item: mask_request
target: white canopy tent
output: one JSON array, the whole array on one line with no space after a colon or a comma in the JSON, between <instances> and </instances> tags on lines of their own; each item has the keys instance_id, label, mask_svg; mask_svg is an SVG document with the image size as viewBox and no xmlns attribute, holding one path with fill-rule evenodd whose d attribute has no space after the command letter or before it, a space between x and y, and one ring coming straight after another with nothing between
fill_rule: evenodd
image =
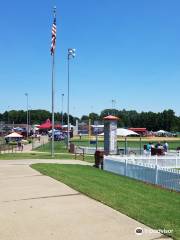
<instances>
[{"instance_id":1,"label":"white canopy tent","mask_svg":"<svg viewBox=\"0 0 180 240\"><path fill-rule=\"evenodd\" d=\"M125 136L135 135L139 136L140 135L135 132L134 131L122 128L117 128L117 136L122 136L127 137Z\"/></svg>"},{"instance_id":2,"label":"white canopy tent","mask_svg":"<svg viewBox=\"0 0 180 240\"><path fill-rule=\"evenodd\" d=\"M10 134L6 136L4 137L6 138L23 138L23 136L15 132L14 132Z\"/></svg>"},{"instance_id":3,"label":"white canopy tent","mask_svg":"<svg viewBox=\"0 0 180 240\"><path fill-rule=\"evenodd\" d=\"M168 132L164 130L160 130L158 131L157 132L157 133L162 134L164 134Z\"/></svg>"},{"instance_id":4,"label":"white canopy tent","mask_svg":"<svg viewBox=\"0 0 180 240\"><path fill-rule=\"evenodd\" d=\"M131 135L135 135L139 136L140 135L135 132L127 129L121 128L117 128L117 133L116 131L117 136L119 136L126 137ZM104 133L102 133L98 135L103 136L104 136Z\"/></svg>"},{"instance_id":5,"label":"white canopy tent","mask_svg":"<svg viewBox=\"0 0 180 240\"><path fill-rule=\"evenodd\" d=\"M174 135L170 132L164 130L160 130L156 132L156 135L159 136L170 136Z\"/></svg>"}]
</instances>

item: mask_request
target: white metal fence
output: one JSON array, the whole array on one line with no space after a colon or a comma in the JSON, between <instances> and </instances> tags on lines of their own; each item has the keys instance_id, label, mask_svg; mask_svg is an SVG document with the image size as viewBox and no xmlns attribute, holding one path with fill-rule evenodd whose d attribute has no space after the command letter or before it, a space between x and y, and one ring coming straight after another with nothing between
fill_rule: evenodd
<instances>
[{"instance_id":1,"label":"white metal fence","mask_svg":"<svg viewBox=\"0 0 180 240\"><path fill-rule=\"evenodd\" d=\"M146 182L162 186L166 188L171 189L178 191L180 191L180 171L176 169L165 168L164 166L159 166L162 165L168 165L166 161L168 161L168 159L165 160L162 158L156 158L158 157L152 158L153 159L148 158L149 162L143 162L143 160L147 160L147 158L144 159L140 157L138 158L119 157L109 156L105 156L104 159L104 170L126 176ZM175 163L179 164L180 162L180 158L174 160L173 159L169 159L173 162L169 164L173 165L175 160ZM152 164L151 161L155 161Z\"/></svg>"},{"instance_id":2,"label":"white metal fence","mask_svg":"<svg viewBox=\"0 0 180 240\"><path fill-rule=\"evenodd\" d=\"M94 155L96 151L96 148L94 147L85 147L81 146L80 149L84 149L84 152L85 154ZM103 151L103 148L98 147L98 151L99 150ZM78 152L78 149L77 150Z\"/></svg>"},{"instance_id":3,"label":"white metal fence","mask_svg":"<svg viewBox=\"0 0 180 240\"><path fill-rule=\"evenodd\" d=\"M108 156L108 158L116 161L117 160L122 161L126 160L135 164L145 164L156 165L161 168L180 168L180 157L176 155L172 156L137 156L117 156L113 155L115 156Z\"/></svg>"}]
</instances>

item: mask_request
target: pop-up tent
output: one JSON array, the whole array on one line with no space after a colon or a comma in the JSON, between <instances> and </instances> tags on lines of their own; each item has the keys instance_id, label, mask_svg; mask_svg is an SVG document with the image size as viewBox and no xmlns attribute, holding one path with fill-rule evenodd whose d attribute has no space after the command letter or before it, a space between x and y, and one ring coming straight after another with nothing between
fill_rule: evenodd
<instances>
[{"instance_id":1,"label":"pop-up tent","mask_svg":"<svg viewBox=\"0 0 180 240\"><path fill-rule=\"evenodd\" d=\"M126 136L135 135L139 136L140 135L135 132L134 131L122 128L117 128L117 136L121 136L126 137Z\"/></svg>"},{"instance_id":2,"label":"pop-up tent","mask_svg":"<svg viewBox=\"0 0 180 240\"><path fill-rule=\"evenodd\" d=\"M117 131L117 136L120 136L125 137L125 156L127 153L127 136L139 136L139 134L131 130L126 129L122 128L118 128Z\"/></svg>"},{"instance_id":3,"label":"pop-up tent","mask_svg":"<svg viewBox=\"0 0 180 240\"><path fill-rule=\"evenodd\" d=\"M50 119L47 119L45 123L41 124L39 127L39 129L47 129L47 130L52 128L52 125ZM63 127L59 124L57 124L53 127L56 129L57 127L57 129L61 129Z\"/></svg>"},{"instance_id":4,"label":"pop-up tent","mask_svg":"<svg viewBox=\"0 0 180 240\"><path fill-rule=\"evenodd\" d=\"M23 136L15 132L12 133L6 136L5 137L6 142L13 141L13 142L16 141L21 141L23 137Z\"/></svg>"},{"instance_id":5,"label":"pop-up tent","mask_svg":"<svg viewBox=\"0 0 180 240\"><path fill-rule=\"evenodd\" d=\"M122 128L117 128L117 130L116 135L119 136L126 137L131 135L135 135L139 136L140 135L135 132L134 131ZM103 134L105 133L102 133L98 135L102 136L105 135Z\"/></svg>"},{"instance_id":6,"label":"pop-up tent","mask_svg":"<svg viewBox=\"0 0 180 240\"><path fill-rule=\"evenodd\" d=\"M55 127L55 129L62 129L62 125L58 124L56 124Z\"/></svg>"},{"instance_id":7,"label":"pop-up tent","mask_svg":"<svg viewBox=\"0 0 180 240\"><path fill-rule=\"evenodd\" d=\"M156 132L159 134L164 134L168 133L168 132L164 130L160 130Z\"/></svg>"},{"instance_id":8,"label":"pop-up tent","mask_svg":"<svg viewBox=\"0 0 180 240\"><path fill-rule=\"evenodd\" d=\"M156 135L159 136L170 136L174 135L170 132L164 130L160 130L156 132Z\"/></svg>"},{"instance_id":9,"label":"pop-up tent","mask_svg":"<svg viewBox=\"0 0 180 240\"><path fill-rule=\"evenodd\" d=\"M51 125L50 119L47 119L45 123L41 124L39 127L39 129L48 129L52 128L52 123Z\"/></svg>"},{"instance_id":10,"label":"pop-up tent","mask_svg":"<svg viewBox=\"0 0 180 240\"><path fill-rule=\"evenodd\" d=\"M15 132L14 132L10 134L6 136L4 137L6 138L23 138L23 136Z\"/></svg>"}]
</instances>

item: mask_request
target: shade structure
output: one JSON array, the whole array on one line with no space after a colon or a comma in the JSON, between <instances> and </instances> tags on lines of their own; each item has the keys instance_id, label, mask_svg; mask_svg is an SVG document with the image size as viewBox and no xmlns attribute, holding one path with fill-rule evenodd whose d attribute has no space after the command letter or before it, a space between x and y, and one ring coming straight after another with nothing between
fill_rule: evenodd
<instances>
[{"instance_id":1,"label":"shade structure","mask_svg":"<svg viewBox=\"0 0 180 240\"><path fill-rule=\"evenodd\" d=\"M50 119L47 119L45 123L41 124L39 127L39 129L51 129L52 127L52 125ZM60 129L63 127L59 124L56 124L54 127L55 128Z\"/></svg>"},{"instance_id":2,"label":"shade structure","mask_svg":"<svg viewBox=\"0 0 180 240\"><path fill-rule=\"evenodd\" d=\"M41 124L39 127L39 129L48 129L52 128L52 123L51 125L50 119L47 119L45 123Z\"/></svg>"},{"instance_id":3,"label":"shade structure","mask_svg":"<svg viewBox=\"0 0 180 240\"><path fill-rule=\"evenodd\" d=\"M56 124L55 127L55 129L62 129L62 125L58 124Z\"/></svg>"},{"instance_id":4,"label":"shade structure","mask_svg":"<svg viewBox=\"0 0 180 240\"><path fill-rule=\"evenodd\" d=\"M168 132L164 130L160 130L156 132L160 134L164 134L168 133Z\"/></svg>"},{"instance_id":5,"label":"shade structure","mask_svg":"<svg viewBox=\"0 0 180 240\"><path fill-rule=\"evenodd\" d=\"M15 132L14 132L10 134L6 136L4 137L6 138L23 138L23 136Z\"/></svg>"},{"instance_id":6,"label":"shade structure","mask_svg":"<svg viewBox=\"0 0 180 240\"><path fill-rule=\"evenodd\" d=\"M140 135L135 132L134 131L122 128L118 128L117 131L117 136L122 136L126 137L127 136L134 135L138 136Z\"/></svg>"},{"instance_id":7,"label":"shade structure","mask_svg":"<svg viewBox=\"0 0 180 240\"><path fill-rule=\"evenodd\" d=\"M117 136L128 137L126 136L134 135L138 136L140 135L135 132L127 129L121 128L117 128L117 133L116 131ZM99 135L103 136L105 134L103 133L99 134Z\"/></svg>"}]
</instances>

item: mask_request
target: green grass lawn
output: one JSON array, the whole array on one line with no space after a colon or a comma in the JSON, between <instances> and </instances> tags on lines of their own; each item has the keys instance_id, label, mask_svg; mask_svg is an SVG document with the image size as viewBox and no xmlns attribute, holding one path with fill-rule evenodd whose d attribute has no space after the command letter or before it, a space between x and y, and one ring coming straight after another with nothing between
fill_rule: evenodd
<instances>
[{"instance_id":1,"label":"green grass lawn","mask_svg":"<svg viewBox=\"0 0 180 240\"><path fill-rule=\"evenodd\" d=\"M173 229L172 237L175 239L180 239L180 193L172 192L162 189L125 177L103 171L87 166L69 165L47 164L36 164L31 166L40 172L64 183L78 191L83 193L137 220L155 229Z\"/></svg>"},{"instance_id":2,"label":"green grass lawn","mask_svg":"<svg viewBox=\"0 0 180 240\"><path fill-rule=\"evenodd\" d=\"M64 141L55 141L54 144L54 148L55 152L60 153L66 153L68 152L67 149L66 145ZM50 152L51 150L51 142L49 142L49 143L41 145L41 146L35 149L36 151L43 152Z\"/></svg>"},{"instance_id":3,"label":"green grass lawn","mask_svg":"<svg viewBox=\"0 0 180 240\"><path fill-rule=\"evenodd\" d=\"M33 153L10 153L0 154L0 160L10 160L27 159L52 159L51 155L50 153L35 153L31 152ZM71 160L72 158L74 161L75 157L74 154L64 153L62 154L55 154L55 157L53 159L61 159L63 160L67 159ZM85 161L92 163L94 162L94 156L89 156L85 155ZM78 155L77 158L77 160L83 160L82 158L83 157Z\"/></svg>"},{"instance_id":4,"label":"green grass lawn","mask_svg":"<svg viewBox=\"0 0 180 240\"><path fill-rule=\"evenodd\" d=\"M169 149L172 150L176 150L178 146L179 148L180 146L180 141L167 141L169 145ZM138 141L128 141L127 146L128 147L136 148L140 148L140 142ZM142 140L142 149L143 147L143 146L149 142L148 140ZM124 142L120 141L119 143L118 141L118 146L121 147L125 145ZM154 144L154 145L158 142L156 141L150 141L153 142ZM163 144L163 140L161 143Z\"/></svg>"},{"instance_id":5,"label":"green grass lawn","mask_svg":"<svg viewBox=\"0 0 180 240\"><path fill-rule=\"evenodd\" d=\"M78 146L86 146L95 147L95 145L91 145L89 144L89 140L84 140L85 139L81 140L72 140L72 144L73 143ZM129 142L127 137L127 147L134 148L140 148L140 141L138 140L132 140L132 138ZM169 147L169 149L174 150L176 150L178 146L179 148L180 146L180 142L179 140L177 141L168 141ZM123 140L118 140L118 147L121 148L125 148L125 141ZM104 146L104 142L101 138L98 142L98 147L102 147ZM149 142L147 138L146 140L142 140L141 145L143 149L143 146ZM155 144L158 142L156 141L150 141L153 142ZM162 142L163 144L163 141Z\"/></svg>"},{"instance_id":6,"label":"green grass lawn","mask_svg":"<svg viewBox=\"0 0 180 240\"><path fill-rule=\"evenodd\" d=\"M67 153L67 148L65 143L63 142L65 141L61 141L59 142L55 142L55 152L58 153ZM76 146L95 147L94 143L93 145L91 145L89 144L89 140L82 138L82 140L77 139L75 140L71 139L71 142L75 144ZM140 148L140 144L139 140L132 140L132 137L130 141L127 141L127 147L134 148ZM51 143L47 143L37 148L36 151L43 152L50 152L51 147ZM169 149L174 150L179 146L180 146L180 141L169 141ZM118 147L121 148L125 148L125 144L124 140L118 140ZM104 142L101 138L98 142L98 147L102 147L104 146ZM142 148L143 150L143 146L148 143L148 142L147 138L146 140L142 140ZM156 144L157 142L157 141L153 143Z\"/></svg>"},{"instance_id":7,"label":"green grass lawn","mask_svg":"<svg viewBox=\"0 0 180 240\"><path fill-rule=\"evenodd\" d=\"M72 138L71 142L78 146L91 147L96 147L96 144L90 144L89 140L87 139L78 140L80 139L76 140L73 140ZM98 140L98 147L104 147L104 141L101 139L102 140ZM95 140L94 138L93 140Z\"/></svg>"}]
</instances>

